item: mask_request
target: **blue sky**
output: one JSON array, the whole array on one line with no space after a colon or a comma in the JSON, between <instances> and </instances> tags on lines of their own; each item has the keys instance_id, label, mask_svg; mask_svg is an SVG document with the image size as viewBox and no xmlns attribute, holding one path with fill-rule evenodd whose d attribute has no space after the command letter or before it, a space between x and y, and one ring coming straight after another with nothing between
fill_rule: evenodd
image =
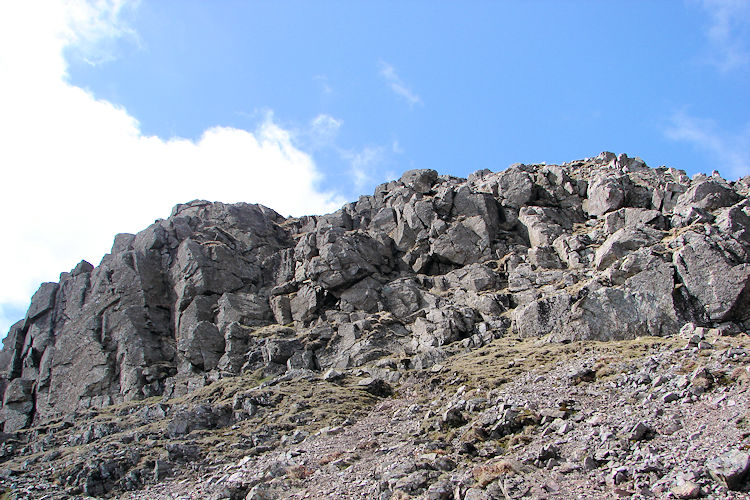
<instances>
[{"instance_id":1,"label":"blue sky","mask_svg":"<svg viewBox=\"0 0 750 500\"><path fill-rule=\"evenodd\" d=\"M113 0L25 2L5 2L0 9L0 157L4 179L0 187L10 213L0 224L10 241L0 255L11 267L0 286L0 331L21 317L39 282L52 280L84 258L97 265L117 232L134 232L167 215L174 204L196 198L264 203L285 215L327 212L411 168L429 168L461 177L479 169L502 170L515 161L559 163L611 151L642 157L650 166L669 165L694 173L718 170L728 179L750 174L750 4L749 0L436 2L271 2L170 0L127 2Z\"/></svg>"}]
</instances>

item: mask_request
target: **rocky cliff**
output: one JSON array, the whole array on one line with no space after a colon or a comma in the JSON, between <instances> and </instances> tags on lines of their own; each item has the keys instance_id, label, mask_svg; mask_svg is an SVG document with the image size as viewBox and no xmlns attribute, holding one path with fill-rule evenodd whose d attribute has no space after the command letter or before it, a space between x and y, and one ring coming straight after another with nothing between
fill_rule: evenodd
<instances>
[{"instance_id":1,"label":"rocky cliff","mask_svg":"<svg viewBox=\"0 0 750 500\"><path fill-rule=\"evenodd\" d=\"M99 414L109 408L135 408L139 401L193 401L217 387L245 390L287 383L307 384L310 397L326 384L342 388L347 377L359 376L359 396L327 397L342 404L349 397L364 409L383 397L426 374L437 374L461 357L496 348L512 337L524 345L537 345L538 337L554 345L593 345L583 341L625 341L648 337L674 338L681 331L692 338L707 332L726 338L750 330L750 177L729 183L718 175L688 177L682 170L648 167L640 159L604 152L596 157L560 165L514 165L502 172L477 171L465 179L442 175L432 170L414 170L328 215L286 219L264 206L196 201L176 206L168 219L160 220L136 235L120 234L97 268L83 261L56 283L44 283L34 295L25 318L11 327L0 355L1 420L5 438L30 443L48 433L23 429L50 429L74 415ZM183 436L194 430L234 426L272 404L255 396L223 410L183 408L183 419L170 404L156 412L171 423L166 437ZM115 475L107 486L86 488L86 478L69 480L88 494L104 494L126 488L126 473L142 461L140 457ZM6 461L18 454L19 445L2 453ZM443 415L450 428L465 422ZM89 436L69 444L95 441ZM38 454L45 446L25 449Z\"/></svg>"}]
</instances>

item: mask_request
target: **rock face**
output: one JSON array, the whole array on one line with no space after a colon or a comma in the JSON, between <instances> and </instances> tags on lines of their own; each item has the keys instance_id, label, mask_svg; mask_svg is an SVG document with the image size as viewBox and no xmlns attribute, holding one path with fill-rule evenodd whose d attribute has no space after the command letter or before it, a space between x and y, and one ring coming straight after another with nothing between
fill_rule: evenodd
<instances>
[{"instance_id":1,"label":"rock face","mask_svg":"<svg viewBox=\"0 0 750 500\"><path fill-rule=\"evenodd\" d=\"M118 234L111 251L96 268L83 261L57 283L44 283L34 295L25 318L10 329L0 356L0 421L6 433L85 409L156 396L178 397L220 378L260 370L267 376L369 367L383 383L396 383L398 372L380 361L390 357L406 368L428 368L458 350L475 348L510 333L556 341L629 339L644 335L671 336L689 321L703 327L750 328L750 207L747 178L736 182L701 175L691 180L680 170L647 167L641 160L604 152L597 157L561 165L514 165L502 172L479 171L464 179L439 174L433 170L413 170L332 214L288 219L261 205L194 202L176 206L171 215L135 235Z\"/></svg>"}]
</instances>

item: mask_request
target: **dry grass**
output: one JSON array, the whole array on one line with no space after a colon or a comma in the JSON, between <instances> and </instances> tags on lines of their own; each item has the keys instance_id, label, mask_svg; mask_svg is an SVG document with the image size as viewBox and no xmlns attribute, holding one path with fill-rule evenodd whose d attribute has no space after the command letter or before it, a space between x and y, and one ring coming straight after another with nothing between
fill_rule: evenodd
<instances>
[{"instance_id":1,"label":"dry grass","mask_svg":"<svg viewBox=\"0 0 750 500\"><path fill-rule=\"evenodd\" d=\"M477 466L472 471L472 475L479 485L482 489L492 482L502 477L517 474L521 472L521 466L516 461L503 459L498 461Z\"/></svg>"},{"instance_id":2,"label":"dry grass","mask_svg":"<svg viewBox=\"0 0 750 500\"><path fill-rule=\"evenodd\" d=\"M292 466L286 469L288 477L294 479L302 480L311 476L316 472L313 469L304 465L298 465Z\"/></svg>"},{"instance_id":3,"label":"dry grass","mask_svg":"<svg viewBox=\"0 0 750 500\"><path fill-rule=\"evenodd\" d=\"M578 358L595 359L599 374L603 377L611 376L622 371L627 361L648 355L665 347L678 347L685 341L676 337L641 337L632 340L614 341L582 341L567 343L548 343L536 338L523 338L515 336L508 336L496 340L478 350L454 356L444 363L446 368L443 372L448 381L441 381L443 385L452 386L465 385L469 388L491 389L500 386L525 372L534 371L542 375L551 370L556 364Z\"/></svg>"}]
</instances>

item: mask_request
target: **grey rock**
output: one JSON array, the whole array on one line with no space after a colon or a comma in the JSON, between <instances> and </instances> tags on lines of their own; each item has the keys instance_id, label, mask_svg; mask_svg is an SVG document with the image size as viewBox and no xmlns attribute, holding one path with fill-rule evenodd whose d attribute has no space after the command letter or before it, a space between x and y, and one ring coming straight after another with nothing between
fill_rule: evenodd
<instances>
[{"instance_id":1,"label":"grey rock","mask_svg":"<svg viewBox=\"0 0 750 500\"><path fill-rule=\"evenodd\" d=\"M250 343L250 328L235 322L230 324L224 328L224 352L219 361L217 367L220 369L229 371L233 373L239 373L245 363Z\"/></svg>"},{"instance_id":2,"label":"grey rock","mask_svg":"<svg viewBox=\"0 0 750 500\"><path fill-rule=\"evenodd\" d=\"M735 449L719 456L711 459L706 462L706 467L710 475L717 481L723 484L731 490L736 490L741 488L746 481L750 467L750 454Z\"/></svg>"},{"instance_id":3,"label":"grey rock","mask_svg":"<svg viewBox=\"0 0 750 500\"><path fill-rule=\"evenodd\" d=\"M405 318L422 308L422 292L417 284L411 278L403 278L389 283L382 288L382 293L385 300L387 308L398 318Z\"/></svg>"},{"instance_id":4,"label":"grey rock","mask_svg":"<svg viewBox=\"0 0 750 500\"><path fill-rule=\"evenodd\" d=\"M202 321L178 339L177 349L194 366L202 370L207 371L216 367L220 358L224 352L225 344L225 339L216 325L208 321Z\"/></svg>"},{"instance_id":5,"label":"grey rock","mask_svg":"<svg viewBox=\"0 0 750 500\"><path fill-rule=\"evenodd\" d=\"M677 393L673 392L668 392L662 397L662 401L665 403L669 403L680 399L680 397Z\"/></svg>"},{"instance_id":6,"label":"grey rock","mask_svg":"<svg viewBox=\"0 0 750 500\"><path fill-rule=\"evenodd\" d=\"M603 175L599 175L589 182L587 193L588 197L587 211L592 216L600 216L612 211L616 210L622 207L625 201L625 190L620 178Z\"/></svg>"},{"instance_id":7,"label":"grey rock","mask_svg":"<svg viewBox=\"0 0 750 500\"><path fill-rule=\"evenodd\" d=\"M481 488L475 487L467 489L463 497L464 500L492 500L493 497L487 492Z\"/></svg>"},{"instance_id":8,"label":"grey rock","mask_svg":"<svg viewBox=\"0 0 750 500\"><path fill-rule=\"evenodd\" d=\"M323 292L313 286L305 285L291 298L290 303L291 317L296 321L307 321L312 318L322 302Z\"/></svg>"},{"instance_id":9,"label":"grey rock","mask_svg":"<svg viewBox=\"0 0 750 500\"><path fill-rule=\"evenodd\" d=\"M555 269L559 269L564 267L563 263L560 258L556 250L551 246L537 246L529 249L528 256L529 262L538 267Z\"/></svg>"},{"instance_id":10,"label":"grey rock","mask_svg":"<svg viewBox=\"0 0 750 500\"><path fill-rule=\"evenodd\" d=\"M172 467L170 463L166 461L157 459L154 463L153 475L156 482L160 482L166 478L170 475L172 471Z\"/></svg>"},{"instance_id":11,"label":"grey rock","mask_svg":"<svg viewBox=\"0 0 750 500\"><path fill-rule=\"evenodd\" d=\"M716 219L709 211L688 205L675 206L670 222L673 227L678 228L686 227L694 224L713 223Z\"/></svg>"},{"instance_id":12,"label":"grey rock","mask_svg":"<svg viewBox=\"0 0 750 500\"><path fill-rule=\"evenodd\" d=\"M290 298L286 295L279 295L277 296L273 296L269 298L269 304L275 320L278 324L285 325L291 323L293 320Z\"/></svg>"},{"instance_id":13,"label":"grey rock","mask_svg":"<svg viewBox=\"0 0 750 500\"><path fill-rule=\"evenodd\" d=\"M528 204L534 199L535 189L534 183L529 174L516 167L512 167L497 175L497 189L496 196L500 197L506 205L518 208L522 207Z\"/></svg>"},{"instance_id":14,"label":"grey rock","mask_svg":"<svg viewBox=\"0 0 750 500\"><path fill-rule=\"evenodd\" d=\"M165 446L168 456L169 461L176 462L174 461L193 462L199 460L203 457L203 453L198 445L186 443L167 443Z\"/></svg>"},{"instance_id":15,"label":"grey rock","mask_svg":"<svg viewBox=\"0 0 750 500\"><path fill-rule=\"evenodd\" d=\"M454 407L446 410L441 416L441 426L449 428L455 427L459 427L465 425L467 421L460 409Z\"/></svg>"},{"instance_id":16,"label":"grey rock","mask_svg":"<svg viewBox=\"0 0 750 500\"><path fill-rule=\"evenodd\" d=\"M380 304L380 294L381 284L372 278L366 277L340 293L341 305L341 309L350 312L356 310L370 312L374 312L378 311Z\"/></svg>"},{"instance_id":17,"label":"grey rock","mask_svg":"<svg viewBox=\"0 0 750 500\"><path fill-rule=\"evenodd\" d=\"M31 299L31 303L27 312L26 317L27 322L36 318L51 309L54 305L57 292L59 287L58 283L45 282L47 283L42 283Z\"/></svg>"},{"instance_id":18,"label":"grey rock","mask_svg":"<svg viewBox=\"0 0 750 500\"><path fill-rule=\"evenodd\" d=\"M667 219L657 210L649 210L637 208L623 208L616 211L607 213L605 217L604 230L607 234L612 234L618 230L624 228L636 228L639 226L648 225L661 230L668 229Z\"/></svg>"},{"instance_id":19,"label":"grey rock","mask_svg":"<svg viewBox=\"0 0 750 500\"><path fill-rule=\"evenodd\" d=\"M675 484L670 490L675 497L679 499L691 499L700 498L703 494L701 486L693 481L690 480L678 479Z\"/></svg>"},{"instance_id":20,"label":"grey rock","mask_svg":"<svg viewBox=\"0 0 750 500\"><path fill-rule=\"evenodd\" d=\"M232 417L232 408L228 406L219 406L215 407L204 404L200 404L189 410L178 412L172 419L167 426L165 434L170 438L173 438L187 434L195 430L221 428L230 424Z\"/></svg>"},{"instance_id":21,"label":"grey rock","mask_svg":"<svg viewBox=\"0 0 750 500\"><path fill-rule=\"evenodd\" d=\"M514 325L514 330L524 337L542 336L558 329L562 329L569 319L571 297L566 293L560 293L541 298L522 307L517 307L512 314Z\"/></svg>"},{"instance_id":22,"label":"grey rock","mask_svg":"<svg viewBox=\"0 0 750 500\"><path fill-rule=\"evenodd\" d=\"M319 236L317 241L318 255L311 257L305 266L308 275L314 283L327 290L339 288L353 283L363 278L388 269L390 256L390 250L367 234L358 231L348 232L338 229L334 229L325 232Z\"/></svg>"},{"instance_id":23,"label":"grey rock","mask_svg":"<svg viewBox=\"0 0 750 500\"><path fill-rule=\"evenodd\" d=\"M596 252L594 263L597 269L601 270L605 269L614 262L632 251L649 246L660 239L662 233L644 227L638 228L632 228L624 227L615 232L609 237L605 241Z\"/></svg>"},{"instance_id":24,"label":"grey rock","mask_svg":"<svg viewBox=\"0 0 750 500\"><path fill-rule=\"evenodd\" d=\"M21 429L29 425L33 416L34 405L32 392L33 388L33 381L16 378L11 381L6 388L3 400L3 406L0 410L0 414L4 422L4 432L13 432Z\"/></svg>"},{"instance_id":25,"label":"grey rock","mask_svg":"<svg viewBox=\"0 0 750 500\"><path fill-rule=\"evenodd\" d=\"M652 268L637 273L616 287L606 287L593 283L586 290L581 299L570 308L568 321L555 338L595 339L604 340L634 338L646 333L657 336L662 336L676 333L683 323L674 296L674 269L668 264L663 262Z\"/></svg>"},{"instance_id":26,"label":"grey rock","mask_svg":"<svg viewBox=\"0 0 750 500\"><path fill-rule=\"evenodd\" d=\"M387 397L393 395L393 389L387 382L381 379L367 377L359 381L357 385L370 394L380 397Z\"/></svg>"},{"instance_id":27,"label":"grey rock","mask_svg":"<svg viewBox=\"0 0 750 500\"><path fill-rule=\"evenodd\" d=\"M318 368L315 356L311 350L306 349L301 351L296 351L286 360L287 370L295 370L299 369L308 370L314 370Z\"/></svg>"},{"instance_id":28,"label":"grey rock","mask_svg":"<svg viewBox=\"0 0 750 500\"><path fill-rule=\"evenodd\" d=\"M715 180L710 179L694 183L686 192L679 196L677 202L677 206L689 206L697 209L712 210L723 207L731 206L740 199L739 195L726 185Z\"/></svg>"},{"instance_id":29,"label":"grey rock","mask_svg":"<svg viewBox=\"0 0 750 500\"><path fill-rule=\"evenodd\" d=\"M298 351L302 351L303 347L299 340L296 339L270 338L266 340L263 350L264 361L267 363L286 364L289 359Z\"/></svg>"},{"instance_id":30,"label":"grey rock","mask_svg":"<svg viewBox=\"0 0 750 500\"><path fill-rule=\"evenodd\" d=\"M216 323L217 327L223 331L230 324L235 322L246 326L260 326L269 323L272 315L269 306L269 300L265 297L257 294L243 293L224 293L219 299L217 304Z\"/></svg>"},{"instance_id":31,"label":"grey rock","mask_svg":"<svg viewBox=\"0 0 750 500\"><path fill-rule=\"evenodd\" d=\"M323 376L323 380L328 381L334 381L340 379L344 376L341 372L332 368L325 372Z\"/></svg>"},{"instance_id":32,"label":"grey rock","mask_svg":"<svg viewBox=\"0 0 750 500\"><path fill-rule=\"evenodd\" d=\"M586 235L569 235L563 234L554 240L552 246L557 252L562 262L570 268L577 269L587 267L589 263L593 260L594 254L588 247L590 241Z\"/></svg>"},{"instance_id":33,"label":"grey rock","mask_svg":"<svg viewBox=\"0 0 750 500\"><path fill-rule=\"evenodd\" d=\"M750 325L750 235L749 181L726 182L718 176L689 178L676 169L648 169L641 160L608 153L565 165L515 165L504 172L479 171L465 180L426 170L412 171L331 214L287 219L260 205L212 203L198 200L176 206L170 218L158 221L136 235L118 234L109 253L96 268L82 261L56 283L44 284L34 296L25 319L12 327L0 353L0 390L4 395L0 418L8 431L80 411L142 398L179 396L225 377L261 369L276 382L320 377L316 371L360 369L393 385L456 354L484 346L511 328L525 337L546 336L546 340L615 339L674 334L688 321L712 329L731 323L737 333ZM668 379L669 388L648 394L648 398L692 398L711 388L710 377ZM689 337L690 347L707 347L714 334L700 337L697 325ZM400 360L397 365L377 364L380 359ZM234 409L246 417L252 407Z\"/></svg>"},{"instance_id":34,"label":"grey rock","mask_svg":"<svg viewBox=\"0 0 750 500\"><path fill-rule=\"evenodd\" d=\"M640 441L646 438L653 430L649 425L643 422L639 422L629 430L628 435L628 439L632 441Z\"/></svg>"},{"instance_id":35,"label":"grey rock","mask_svg":"<svg viewBox=\"0 0 750 500\"><path fill-rule=\"evenodd\" d=\"M679 248L673 255L674 264L686 288L703 306L709 318L714 321L742 320L750 314L748 306L748 287L750 283L750 264L745 260L743 247L732 244L732 240L721 239L718 235L709 236L693 231L689 231L680 236L678 242Z\"/></svg>"},{"instance_id":36,"label":"grey rock","mask_svg":"<svg viewBox=\"0 0 750 500\"><path fill-rule=\"evenodd\" d=\"M396 481L393 488L412 494L417 493L427 487L429 479L428 473L423 470L418 470Z\"/></svg>"},{"instance_id":37,"label":"grey rock","mask_svg":"<svg viewBox=\"0 0 750 500\"><path fill-rule=\"evenodd\" d=\"M423 169L421 170L409 170L403 174L400 180L403 184L419 193L428 193L439 176L435 170L427 169Z\"/></svg>"},{"instance_id":38,"label":"grey rock","mask_svg":"<svg viewBox=\"0 0 750 500\"><path fill-rule=\"evenodd\" d=\"M665 213L670 213L677 203L679 196L688 189L685 185L675 182L668 181L661 187L655 188L652 195L652 205L655 209L660 210ZM686 175L684 182L689 182Z\"/></svg>"},{"instance_id":39,"label":"grey rock","mask_svg":"<svg viewBox=\"0 0 750 500\"><path fill-rule=\"evenodd\" d=\"M750 243L750 202L744 201L728 208L723 209L715 219L715 226L724 234L730 235L734 238L738 240Z\"/></svg>"},{"instance_id":40,"label":"grey rock","mask_svg":"<svg viewBox=\"0 0 750 500\"><path fill-rule=\"evenodd\" d=\"M472 216L464 219L450 226L447 231L431 241L430 252L439 261L455 265L465 265L481 261L491 256L491 241L490 230L485 219L480 216Z\"/></svg>"},{"instance_id":41,"label":"grey rock","mask_svg":"<svg viewBox=\"0 0 750 500\"><path fill-rule=\"evenodd\" d=\"M457 287L476 292L494 289L499 279L499 275L484 265L478 264L471 264L450 272L444 275L443 278L447 283L448 287L455 288Z\"/></svg>"},{"instance_id":42,"label":"grey rock","mask_svg":"<svg viewBox=\"0 0 750 500\"><path fill-rule=\"evenodd\" d=\"M451 500L454 498L453 491L453 487L449 481L439 481L432 484L428 487L426 494L426 500Z\"/></svg>"},{"instance_id":43,"label":"grey rock","mask_svg":"<svg viewBox=\"0 0 750 500\"><path fill-rule=\"evenodd\" d=\"M560 236L566 231L572 230L572 221L562 210L558 209L543 207L524 207L520 210L519 217L519 221L525 228L527 232L531 247L542 246L550 246Z\"/></svg>"}]
</instances>

